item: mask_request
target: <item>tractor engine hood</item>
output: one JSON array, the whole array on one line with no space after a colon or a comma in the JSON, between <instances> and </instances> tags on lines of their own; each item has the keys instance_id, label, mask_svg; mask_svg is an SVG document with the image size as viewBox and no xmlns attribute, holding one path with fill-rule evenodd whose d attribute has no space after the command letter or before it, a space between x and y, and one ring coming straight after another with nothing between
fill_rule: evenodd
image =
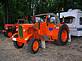
<instances>
[{"instance_id":1,"label":"tractor engine hood","mask_svg":"<svg viewBox=\"0 0 82 61\"><path fill-rule=\"evenodd\" d=\"M19 24L24 28L28 28L33 26L35 24Z\"/></svg>"},{"instance_id":2,"label":"tractor engine hood","mask_svg":"<svg viewBox=\"0 0 82 61\"><path fill-rule=\"evenodd\" d=\"M35 24L16 24L16 28L19 28L17 27L22 26L22 28L26 29L33 26Z\"/></svg>"},{"instance_id":3,"label":"tractor engine hood","mask_svg":"<svg viewBox=\"0 0 82 61\"><path fill-rule=\"evenodd\" d=\"M18 27L18 33L21 38L24 38L22 37L26 35L26 31L30 28L33 27L34 24L19 24Z\"/></svg>"}]
</instances>

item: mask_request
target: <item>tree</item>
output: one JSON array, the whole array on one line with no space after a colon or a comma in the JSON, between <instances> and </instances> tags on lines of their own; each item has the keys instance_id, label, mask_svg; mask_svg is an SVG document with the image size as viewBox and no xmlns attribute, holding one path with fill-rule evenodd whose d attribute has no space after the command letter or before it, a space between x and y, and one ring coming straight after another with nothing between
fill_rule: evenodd
<instances>
[{"instance_id":1,"label":"tree","mask_svg":"<svg viewBox=\"0 0 82 61\"><path fill-rule=\"evenodd\" d=\"M74 9L81 9L82 11L82 0L0 0L0 20L3 20L5 16L6 19L4 20L7 21L7 20L12 22L12 23L16 21L16 20L20 15L20 17L30 15L28 16L32 16L33 12L34 9L35 11L34 10L35 14L43 13L47 13L52 12L57 13L57 12L62 10L63 7L65 12L66 11L71 8Z\"/></svg>"},{"instance_id":2,"label":"tree","mask_svg":"<svg viewBox=\"0 0 82 61\"><path fill-rule=\"evenodd\" d=\"M3 6L0 2L0 24L3 24L5 14L3 8Z\"/></svg>"}]
</instances>

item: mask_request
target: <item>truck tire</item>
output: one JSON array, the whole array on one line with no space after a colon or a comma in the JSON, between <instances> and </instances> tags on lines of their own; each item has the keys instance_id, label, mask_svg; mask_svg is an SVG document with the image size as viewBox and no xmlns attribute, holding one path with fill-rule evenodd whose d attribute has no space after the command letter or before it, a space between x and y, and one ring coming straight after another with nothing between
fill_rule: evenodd
<instances>
[{"instance_id":1,"label":"truck tire","mask_svg":"<svg viewBox=\"0 0 82 61\"><path fill-rule=\"evenodd\" d=\"M29 40L28 45L28 50L32 53L34 54L38 52L40 45L40 43L38 39L31 38L33 39Z\"/></svg>"},{"instance_id":2,"label":"truck tire","mask_svg":"<svg viewBox=\"0 0 82 61\"><path fill-rule=\"evenodd\" d=\"M14 41L13 42L13 43L15 47L15 48L19 49L23 47L24 45L25 44L20 42Z\"/></svg>"},{"instance_id":3,"label":"truck tire","mask_svg":"<svg viewBox=\"0 0 82 61\"><path fill-rule=\"evenodd\" d=\"M69 29L67 25L65 24L64 24L60 27L58 35L58 40L56 42L57 45L63 45L61 46L66 45L67 41L68 43L69 35Z\"/></svg>"}]
</instances>

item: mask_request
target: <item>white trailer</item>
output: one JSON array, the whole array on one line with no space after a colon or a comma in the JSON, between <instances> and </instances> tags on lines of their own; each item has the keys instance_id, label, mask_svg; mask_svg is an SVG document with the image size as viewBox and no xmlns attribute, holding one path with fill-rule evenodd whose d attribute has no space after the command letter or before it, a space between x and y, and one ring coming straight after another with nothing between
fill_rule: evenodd
<instances>
[{"instance_id":1,"label":"white trailer","mask_svg":"<svg viewBox=\"0 0 82 61\"><path fill-rule=\"evenodd\" d=\"M82 36L82 11L78 9L73 9L75 10L70 9L66 12L62 12L60 13L60 17L61 19L64 18L63 20L64 22L65 23L69 26L70 32L72 36Z\"/></svg>"}]
</instances>

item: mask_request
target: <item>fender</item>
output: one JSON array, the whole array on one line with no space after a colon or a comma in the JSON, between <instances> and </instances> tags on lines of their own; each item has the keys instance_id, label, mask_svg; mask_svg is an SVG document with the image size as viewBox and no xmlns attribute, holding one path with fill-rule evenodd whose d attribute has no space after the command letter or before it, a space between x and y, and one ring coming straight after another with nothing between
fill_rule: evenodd
<instances>
[{"instance_id":1,"label":"fender","mask_svg":"<svg viewBox=\"0 0 82 61\"><path fill-rule=\"evenodd\" d=\"M28 35L25 39L26 41L30 39L31 38L33 34L28 34Z\"/></svg>"}]
</instances>

